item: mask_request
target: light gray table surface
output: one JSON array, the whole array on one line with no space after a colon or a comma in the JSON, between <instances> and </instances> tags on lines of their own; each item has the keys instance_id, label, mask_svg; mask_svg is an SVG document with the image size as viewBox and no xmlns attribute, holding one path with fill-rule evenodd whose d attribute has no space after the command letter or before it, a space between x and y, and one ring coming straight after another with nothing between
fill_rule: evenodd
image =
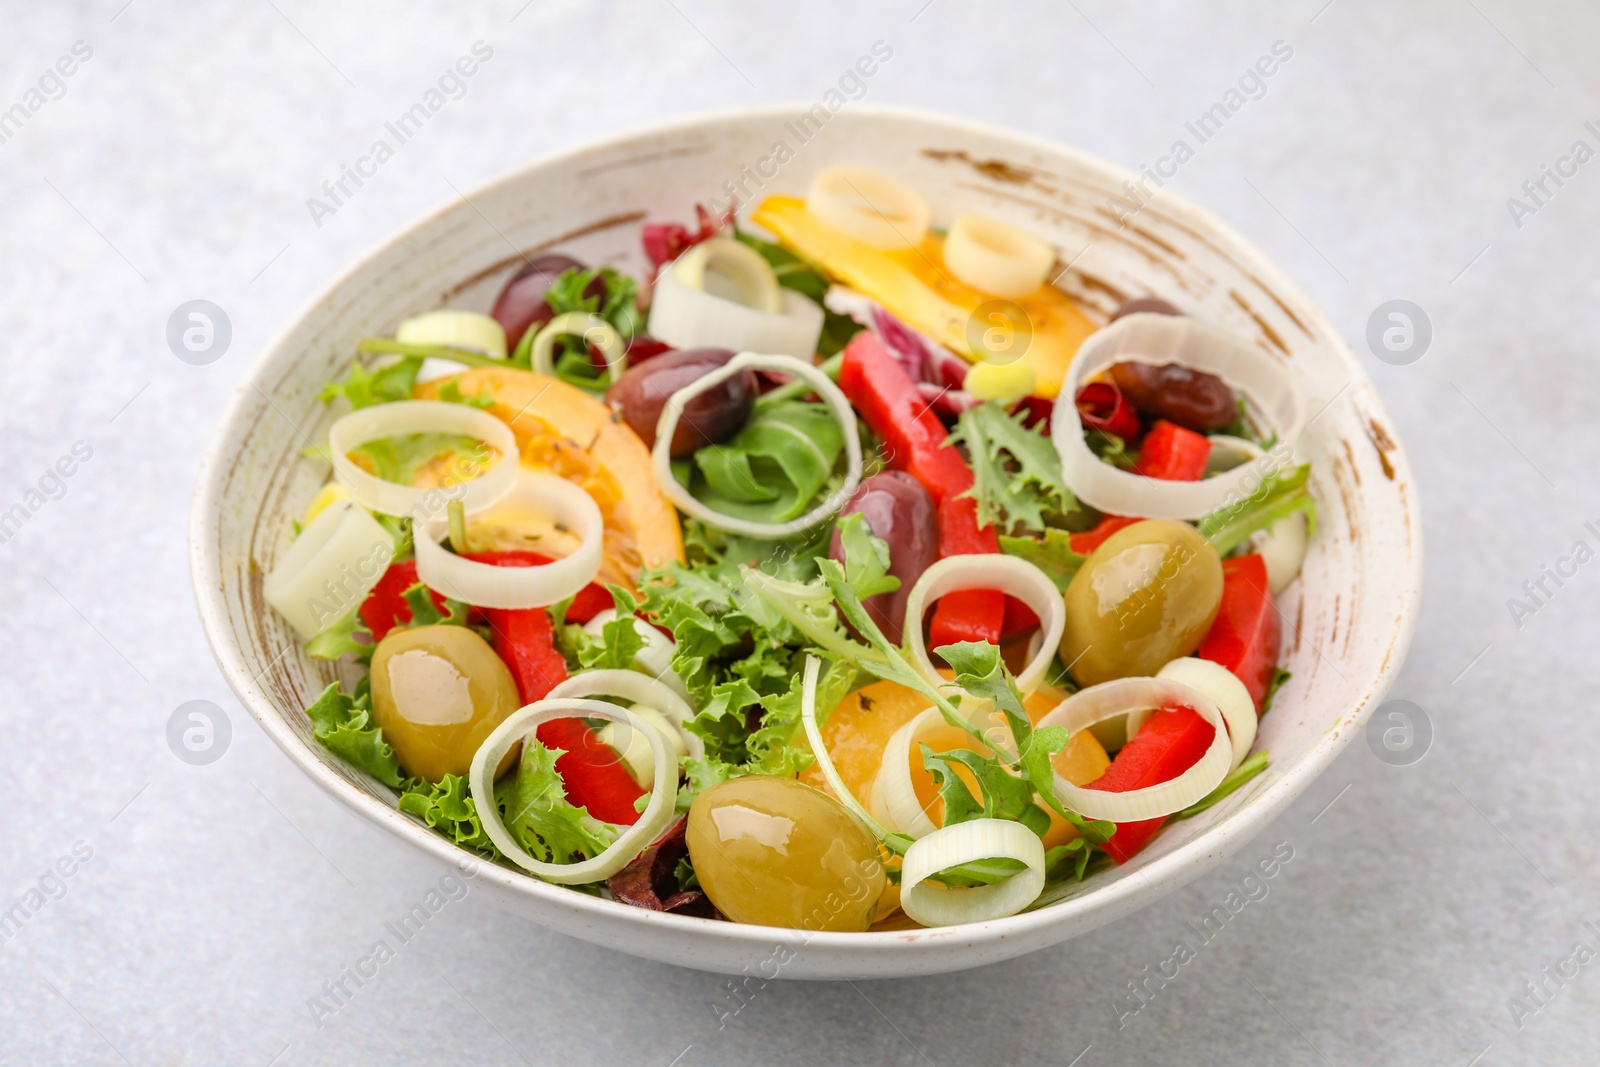
<instances>
[{"instance_id":1,"label":"light gray table surface","mask_svg":"<svg viewBox=\"0 0 1600 1067\"><path fill-rule=\"evenodd\" d=\"M693 0L441 4L103 1L6 6L0 111L45 96L0 148L0 511L46 485L36 514L0 547L0 908L39 903L0 943L0 1060L7 1063L1078 1064L1600 1063L1600 965L1573 946L1600 951L1596 676L1600 566L1582 566L1521 619L1507 605L1600 521L1600 366L1595 358L1600 162L1588 162L1535 203L1521 189L1583 141L1600 150L1600 12L1590 5L1477 0L1232 2L970 4L949 0L751 6ZM1435 736L1420 763L1387 766L1360 737L1275 825L1212 873L1118 924L1006 965L925 980L769 985L734 1017L725 978L636 960L546 932L471 895L452 904L320 1028L306 1003L439 878L439 870L321 794L264 736L221 681L195 619L184 537L196 465L225 401L270 337L331 278L398 228L516 165L629 125L748 102L816 99L877 38L895 48L866 100L932 108L1016 127L1134 166L1152 162L1278 40L1294 55L1173 183L1230 220L1290 270L1360 350L1404 435L1423 492L1429 581L1417 636L1393 694L1423 708ZM318 227L305 201L477 40L494 56L406 155ZM1125 990L1280 841L1295 857L1203 953L1134 1015ZM199 297L225 308L233 337L223 358L203 367L178 361L164 339L172 309ZM1401 297L1426 309L1434 339L1419 362L1384 365L1364 343L1373 309ZM190 767L168 749L168 717L195 698L226 709L232 742L217 763ZM60 83L45 75L80 40L93 53ZM91 455L58 483L45 475L76 444Z\"/></svg>"}]
</instances>

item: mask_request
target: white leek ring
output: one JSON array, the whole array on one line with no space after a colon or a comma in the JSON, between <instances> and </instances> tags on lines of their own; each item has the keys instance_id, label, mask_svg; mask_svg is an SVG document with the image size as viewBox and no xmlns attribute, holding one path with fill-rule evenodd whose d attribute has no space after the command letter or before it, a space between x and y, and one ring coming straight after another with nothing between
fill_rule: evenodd
<instances>
[{"instance_id":1,"label":"white leek ring","mask_svg":"<svg viewBox=\"0 0 1600 1067\"><path fill-rule=\"evenodd\" d=\"M418 577L425 585L451 598L479 607L510 609L544 607L575 595L594 579L602 562L604 523L599 507L585 489L556 476L525 471L501 502L546 515L581 539L580 545L572 554L550 563L531 567L504 567L476 561L447 552L440 543L448 534L448 516L437 516L413 527Z\"/></svg>"},{"instance_id":2,"label":"white leek ring","mask_svg":"<svg viewBox=\"0 0 1600 1067\"><path fill-rule=\"evenodd\" d=\"M506 857L542 879L559 884L582 884L602 880L618 872L661 834L672 821L677 788L675 762L666 741L642 719L614 704L595 699L547 698L517 709L488 736L473 757L468 783L483 829ZM509 752L545 722L572 717L597 718L625 724L642 733L652 748L654 780L647 806L634 825L624 828L614 842L597 856L570 865L542 862L526 852L502 822L494 796L494 771Z\"/></svg>"},{"instance_id":3,"label":"white leek ring","mask_svg":"<svg viewBox=\"0 0 1600 1067\"><path fill-rule=\"evenodd\" d=\"M668 268L658 276L651 302L648 330L653 337L679 349L711 347L776 354L808 359L815 355L824 322L823 307L792 289L782 288L779 294L780 311L770 312L740 304L689 285Z\"/></svg>"},{"instance_id":4,"label":"white leek ring","mask_svg":"<svg viewBox=\"0 0 1600 1067\"><path fill-rule=\"evenodd\" d=\"M930 707L923 711L892 734L885 746L880 767L871 790L871 806L873 814L887 828L917 839L933 833L938 827L924 810L916 794L912 779L910 762L912 747L921 735L934 726L944 724L945 720L938 708Z\"/></svg>"},{"instance_id":5,"label":"white leek ring","mask_svg":"<svg viewBox=\"0 0 1600 1067\"><path fill-rule=\"evenodd\" d=\"M264 597L304 639L314 637L360 605L383 576L396 550L391 535L369 513L347 498L328 505L300 532L283 557L264 580Z\"/></svg>"},{"instance_id":6,"label":"white leek ring","mask_svg":"<svg viewBox=\"0 0 1600 1067\"><path fill-rule=\"evenodd\" d=\"M909 917L925 926L950 926L998 919L1020 912L1035 900L1045 885L1045 851L1040 837L1021 823L1006 820L979 818L941 828L914 842L905 853L901 868L901 907ZM950 867L995 858L1013 859L1027 866L1000 882L974 888L951 888L930 883L925 880Z\"/></svg>"},{"instance_id":7,"label":"white leek ring","mask_svg":"<svg viewBox=\"0 0 1600 1067\"><path fill-rule=\"evenodd\" d=\"M1259 722L1253 700L1243 682L1228 669L1214 662L1194 657L1183 657L1167 663L1156 675L1158 679L1178 682L1210 698L1217 706L1227 726L1232 745L1230 772L1238 767L1248 755L1256 737ZM1129 716L1127 729L1130 739L1149 714L1143 713Z\"/></svg>"},{"instance_id":8,"label":"white leek ring","mask_svg":"<svg viewBox=\"0 0 1600 1067\"><path fill-rule=\"evenodd\" d=\"M688 286L769 314L782 314L780 287L773 267L753 248L733 238L714 238L695 245L681 255L669 268L678 280Z\"/></svg>"},{"instance_id":9,"label":"white leek ring","mask_svg":"<svg viewBox=\"0 0 1600 1067\"><path fill-rule=\"evenodd\" d=\"M666 401L658 421L651 460L659 489L679 510L712 526L746 536L763 539L782 539L814 527L839 511L861 483L862 455L855 413L838 386L810 362L788 356L745 352L672 394ZM819 505L804 515L784 523L763 523L720 514L697 499L672 476L670 446L679 421L688 402L747 369L779 371L802 379L814 388L841 425L848 469L843 483ZM997 556L988 559L1010 559Z\"/></svg>"},{"instance_id":10,"label":"white leek ring","mask_svg":"<svg viewBox=\"0 0 1600 1067\"><path fill-rule=\"evenodd\" d=\"M999 590L1024 602L1041 620L1042 642L1015 681L1024 695L1032 693L1042 684L1065 629L1065 603L1059 590L1037 566L1019 557L1000 554L974 554L945 557L927 568L919 578L907 598L905 632L909 657L926 679L935 685L948 684L930 660L922 630L922 621L927 605L950 593L974 589Z\"/></svg>"},{"instance_id":11,"label":"white leek ring","mask_svg":"<svg viewBox=\"0 0 1600 1067\"><path fill-rule=\"evenodd\" d=\"M704 757L704 741L687 729L687 725L695 716L695 712L684 697L662 681L635 670L617 669L593 669L572 675L551 689L547 698L611 696L618 697L657 709L675 726L691 756L698 758Z\"/></svg>"},{"instance_id":12,"label":"white leek ring","mask_svg":"<svg viewBox=\"0 0 1600 1067\"><path fill-rule=\"evenodd\" d=\"M333 468L357 501L373 511L396 516L408 516L419 523L444 514L450 501L460 500L468 514L495 503L513 486L519 465L519 452L514 434L506 423L482 410L461 404L416 400L377 404L351 412L334 422L329 431L329 451ZM367 442L410 433L446 433L470 436L495 448L497 455L491 467L474 477L443 488L415 488L382 479L358 467L347 453Z\"/></svg>"},{"instance_id":13,"label":"white leek ring","mask_svg":"<svg viewBox=\"0 0 1600 1067\"><path fill-rule=\"evenodd\" d=\"M1070 735L1103 721L1172 705L1191 708L1216 731L1211 745L1197 762L1173 779L1149 787L1116 793L1077 786L1055 773L1053 782L1057 799L1068 808L1088 818L1128 823L1160 817L1182 810L1209 794L1226 776L1232 763L1233 747L1225 720L1214 700L1202 693L1176 681L1136 676L1094 685L1069 697L1038 722L1037 727L1062 726Z\"/></svg>"},{"instance_id":14,"label":"white leek ring","mask_svg":"<svg viewBox=\"0 0 1600 1067\"><path fill-rule=\"evenodd\" d=\"M477 351L491 358L507 359L506 333L500 323L488 315L464 310L443 309L429 312L403 320L396 329L395 339L405 344L433 345Z\"/></svg>"},{"instance_id":15,"label":"white leek ring","mask_svg":"<svg viewBox=\"0 0 1600 1067\"><path fill-rule=\"evenodd\" d=\"M530 356L532 369L539 374L551 377L555 376L553 354L554 346L561 336L579 336L587 344L598 348L604 356L610 383L614 384L626 369L626 346L613 326L599 315L578 311L555 316L538 332L532 343Z\"/></svg>"},{"instance_id":16,"label":"white leek ring","mask_svg":"<svg viewBox=\"0 0 1600 1067\"><path fill-rule=\"evenodd\" d=\"M1017 299L1033 293L1043 285L1055 258L1054 251L1042 240L1005 222L977 215L967 215L956 219L949 228L943 248L944 264L956 278L974 289L1004 298Z\"/></svg>"},{"instance_id":17,"label":"white leek ring","mask_svg":"<svg viewBox=\"0 0 1600 1067\"><path fill-rule=\"evenodd\" d=\"M1248 498L1247 485L1257 484L1277 466L1270 457L1261 457L1213 477L1191 482L1156 480L1103 463L1088 447L1074 401L1083 385L1118 362L1173 363L1218 376L1230 386L1245 393L1264 414L1282 442L1292 449L1305 426L1305 403L1296 373L1272 356L1231 333L1191 317L1141 313L1129 315L1091 335L1078 351L1058 396L1052 419L1052 437L1061 460L1064 480L1080 500L1104 512L1158 519L1194 520L1234 501Z\"/></svg>"},{"instance_id":18,"label":"white leek ring","mask_svg":"<svg viewBox=\"0 0 1600 1067\"><path fill-rule=\"evenodd\" d=\"M633 660L636 670L663 683L685 701L689 699L688 687L670 666L677 647L675 641L643 619L635 618L635 630L645 642ZM604 626L616 617L615 608L600 611L582 626L585 632L596 638L601 637Z\"/></svg>"},{"instance_id":19,"label":"white leek ring","mask_svg":"<svg viewBox=\"0 0 1600 1067\"><path fill-rule=\"evenodd\" d=\"M866 168L837 166L821 169L812 180L804 203L808 211L830 227L864 244L881 249L900 249L917 247L926 235L931 215L927 202L910 188L880 172Z\"/></svg>"}]
</instances>

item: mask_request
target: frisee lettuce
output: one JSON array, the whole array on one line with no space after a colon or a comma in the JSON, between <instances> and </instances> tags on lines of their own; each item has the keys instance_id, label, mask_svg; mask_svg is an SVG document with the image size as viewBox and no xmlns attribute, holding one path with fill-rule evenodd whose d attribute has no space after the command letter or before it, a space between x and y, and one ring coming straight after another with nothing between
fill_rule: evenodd
<instances>
[{"instance_id":1,"label":"frisee lettuce","mask_svg":"<svg viewBox=\"0 0 1600 1067\"><path fill-rule=\"evenodd\" d=\"M343 692L338 682L331 683L306 710L315 737L323 746L349 763L387 785L398 788L404 781L393 749L384 739L381 731L370 719L370 692L365 677L357 687L357 695L353 697Z\"/></svg>"},{"instance_id":2,"label":"frisee lettuce","mask_svg":"<svg viewBox=\"0 0 1600 1067\"><path fill-rule=\"evenodd\" d=\"M543 862L568 863L597 856L616 839L617 833L612 826L589 815L586 808L576 807L569 802L555 763L564 750L548 748L535 739L525 742L516 773L503 778L495 787L496 802L502 810L505 827L524 849Z\"/></svg>"},{"instance_id":3,"label":"frisee lettuce","mask_svg":"<svg viewBox=\"0 0 1600 1067\"><path fill-rule=\"evenodd\" d=\"M1031 529L1043 528L1047 514L1062 514L1076 507L1076 497L1064 483L1059 456L1050 440L1042 432L1024 425L1024 413L1009 414L1001 404L986 402L962 412L949 441L964 445L975 482L967 494L976 500L979 525L995 524L1005 532L1020 526Z\"/></svg>"},{"instance_id":4,"label":"frisee lettuce","mask_svg":"<svg viewBox=\"0 0 1600 1067\"><path fill-rule=\"evenodd\" d=\"M430 827L459 844L496 859L500 858L500 852L484 830L466 779L458 775L448 774L437 784L414 778L406 782L397 802L398 810L418 817Z\"/></svg>"}]
</instances>

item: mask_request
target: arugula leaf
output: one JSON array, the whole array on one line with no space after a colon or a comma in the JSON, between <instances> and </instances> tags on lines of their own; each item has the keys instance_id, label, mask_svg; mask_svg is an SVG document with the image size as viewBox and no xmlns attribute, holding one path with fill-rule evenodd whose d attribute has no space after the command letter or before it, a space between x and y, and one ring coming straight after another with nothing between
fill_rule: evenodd
<instances>
[{"instance_id":1,"label":"arugula leaf","mask_svg":"<svg viewBox=\"0 0 1600 1067\"><path fill-rule=\"evenodd\" d=\"M961 413L949 441L965 445L974 476L974 486L965 494L976 498L979 526L993 523L1007 530L1020 525L1030 528L1043 527L1046 514L1062 514L1076 507L1076 496L1065 486L1058 453L1045 434L1024 424L1025 413L1010 414L998 403L986 402Z\"/></svg>"},{"instance_id":2,"label":"arugula leaf","mask_svg":"<svg viewBox=\"0 0 1600 1067\"><path fill-rule=\"evenodd\" d=\"M1016 556L1034 564L1048 576L1060 591L1064 593L1087 557L1071 549L1069 532L1053 528L1045 528L1042 538L999 535L1000 551L1006 554Z\"/></svg>"},{"instance_id":3,"label":"arugula leaf","mask_svg":"<svg viewBox=\"0 0 1600 1067\"><path fill-rule=\"evenodd\" d=\"M846 575L849 582L863 600L879 593L892 592L901 588L900 579L887 573L891 562L889 544L873 534L860 513L852 513L837 524L846 559Z\"/></svg>"},{"instance_id":4,"label":"arugula leaf","mask_svg":"<svg viewBox=\"0 0 1600 1067\"><path fill-rule=\"evenodd\" d=\"M495 787L496 801L503 810L506 827L523 848L543 862L567 863L597 855L612 843L618 835L613 827L589 815L586 808L576 807L569 802L554 763L564 750L547 748L534 738L524 743L517 772L504 778Z\"/></svg>"},{"instance_id":5,"label":"arugula leaf","mask_svg":"<svg viewBox=\"0 0 1600 1067\"><path fill-rule=\"evenodd\" d=\"M1030 781L1010 774L997 759L966 748L935 752L926 745L920 745L925 767L938 779L945 804L944 825L951 825L977 818L997 818L1021 822L1041 837L1049 827L1049 816L1033 802L1033 788ZM966 767L978 784L981 798L975 798L968 787L954 771L957 764Z\"/></svg>"},{"instance_id":6,"label":"arugula leaf","mask_svg":"<svg viewBox=\"0 0 1600 1067\"><path fill-rule=\"evenodd\" d=\"M1172 816L1173 821L1189 818L1206 810L1220 801L1268 768L1269 756L1266 750L1262 750L1255 753L1244 761L1232 772L1210 793L1195 803Z\"/></svg>"},{"instance_id":7,"label":"arugula leaf","mask_svg":"<svg viewBox=\"0 0 1600 1067\"><path fill-rule=\"evenodd\" d=\"M1315 531L1317 513L1315 500L1310 493L1308 483L1310 464L1304 464L1290 470L1275 471L1264 479L1259 488L1246 499L1227 504L1200 519L1196 524L1197 531L1210 542L1220 555L1225 556L1257 531L1269 528L1274 524L1298 512L1304 512L1308 518L1308 533Z\"/></svg>"},{"instance_id":8,"label":"arugula leaf","mask_svg":"<svg viewBox=\"0 0 1600 1067\"><path fill-rule=\"evenodd\" d=\"M484 830L465 778L448 773L439 783L430 783L422 779L411 779L406 782L397 804L399 810L418 817L429 826L459 844L498 859L501 853Z\"/></svg>"},{"instance_id":9,"label":"arugula leaf","mask_svg":"<svg viewBox=\"0 0 1600 1067\"><path fill-rule=\"evenodd\" d=\"M411 398L417 374L423 362L421 357L410 356L369 370L358 362L352 362L343 379L325 382L317 397L327 403L343 395L355 409Z\"/></svg>"},{"instance_id":10,"label":"arugula leaf","mask_svg":"<svg viewBox=\"0 0 1600 1067\"><path fill-rule=\"evenodd\" d=\"M1079 881L1083 879L1089 863L1095 852L1090 842L1080 837L1066 844L1046 850L1045 863L1047 882L1063 879L1067 874L1067 864L1072 863L1072 876Z\"/></svg>"},{"instance_id":11,"label":"arugula leaf","mask_svg":"<svg viewBox=\"0 0 1600 1067\"><path fill-rule=\"evenodd\" d=\"M369 662L374 648L370 631L360 617L358 605L343 616L331 627L310 639L305 646L306 652L313 657L331 660L336 660L347 654L353 654L358 662L364 663ZM359 640L362 636L367 637L365 641Z\"/></svg>"},{"instance_id":12,"label":"arugula leaf","mask_svg":"<svg viewBox=\"0 0 1600 1067\"><path fill-rule=\"evenodd\" d=\"M312 724L314 736L325 748L387 785L399 788L403 779L393 750L384 739L381 730L370 720L370 692L364 690L355 698L343 693L338 682L333 682L305 711Z\"/></svg>"},{"instance_id":13,"label":"arugula leaf","mask_svg":"<svg viewBox=\"0 0 1600 1067\"><path fill-rule=\"evenodd\" d=\"M754 249L772 266L780 286L794 290L822 305L830 283L822 272L781 245L758 238L735 227L734 238ZM849 316L834 312L824 306L825 315L823 329L818 344L818 353L824 356L831 356L842 350L854 335L865 328Z\"/></svg>"},{"instance_id":14,"label":"arugula leaf","mask_svg":"<svg viewBox=\"0 0 1600 1067\"><path fill-rule=\"evenodd\" d=\"M755 413L747 424L728 441L703 447L694 454L694 466L704 484L696 494L708 505L729 515L762 522L784 522L801 515L830 478L844 443L841 428L825 404L794 400L776 404Z\"/></svg>"}]
</instances>

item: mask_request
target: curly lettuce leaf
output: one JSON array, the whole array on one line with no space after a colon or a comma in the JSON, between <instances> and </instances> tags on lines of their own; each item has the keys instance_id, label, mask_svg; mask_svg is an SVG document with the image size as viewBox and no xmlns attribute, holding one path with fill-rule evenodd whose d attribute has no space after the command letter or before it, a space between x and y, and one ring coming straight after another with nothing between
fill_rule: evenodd
<instances>
[{"instance_id":1,"label":"curly lettuce leaf","mask_svg":"<svg viewBox=\"0 0 1600 1067\"><path fill-rule=\"evenodd\" d=\"M312 724L314 736L325 748L387 785L399 788L403 779L393 748L384 740L381 729L370 721L370 694L365 688L354 698L342 691L338 682L333 682L305 711Z\"/></svg>"},{"instance_id":2,"label":"curly lettuce leaf","mask_svg":"<svg viewBox=\"0 0 1600 1067\"><path fill-rule=\"evenodd\" d=\"M360 362L352 362L343 379L325 382L318 395L318 399L328 403L341 396L345 397L355 409L411 398L416 378L423 361L421 357L407 356L371 369L362 366Z\"/></svg>"},{"instance_id":3,"label":"curly lettuce leaf","mask_svg":"<svg viewBox=\"0 0 1600 1067\"><path fill-rule=\"evenodd\" d=\"M1065 485L1058 454L1050 440L1040 431L1025 426L1023 412L1012 415L1001 405L990 401L962 412L949 441L964 445L974 476L974 486L965 494L976 498L979 525L994 524L1007 531L1020 525L1031 530L1044 527L1046 514L1062 514L1076 507L1076 497Z\"/></svg>"},{"instance_id":4,"label":"curly lettuce leaf","mask_svg":"<svg viewBox=\"0 0 1600 1067\"><path fill-rule=\"evenodd\" d=\"M516 773L501 780L495 787L496 802L502 810L505 827L526 851L543 862L570 863L598 855L615 840L617 833L613 827L591 816L585 808L573 806L569 801L554 762L564 751L547 748L535 739L525 742Z\"/></svg>"},{"instance_id":5,"label":"curly lettuce leaf","mask_svg":"<svg viewBox=\"0 0 1600 1067\"><path fill-rule=\"evenodd\" d=\"M448 773L439 783L430 783L419 778L407 781L397 803L398 809L421 819L430 827L459 844L494 858L500 858L500 852L485 832L465 778Z\"/></svg>"},{"instance_id":6,"label":"curly lettuce leaf","mask_svg":"<svg viewBox=\"0 0 1600 1067\"><path fill-rule=\"evenodd\" d=\"M354 655L357 662L365 663L370 661L374 646L371 640L371 633L360 616L359 605L344 615L334 624L308 641L305 646L307 654L320 659L336 660L347 654Z\"/></svg>"},{"instance_id":7,"label":"curly lettuce leaf","mask_svg":"<svg viewBox=\"0 0 1600 1067\"><path fill-rule=\"evenodd\" d=\"M470 435L426 432L401 434L369 441L350 449L350 457L377 477L404 485L411 485L425 467L447 461L454 456L460 456L463 463L470 463L485 447Z\"/></svg>"}]
</instances>

